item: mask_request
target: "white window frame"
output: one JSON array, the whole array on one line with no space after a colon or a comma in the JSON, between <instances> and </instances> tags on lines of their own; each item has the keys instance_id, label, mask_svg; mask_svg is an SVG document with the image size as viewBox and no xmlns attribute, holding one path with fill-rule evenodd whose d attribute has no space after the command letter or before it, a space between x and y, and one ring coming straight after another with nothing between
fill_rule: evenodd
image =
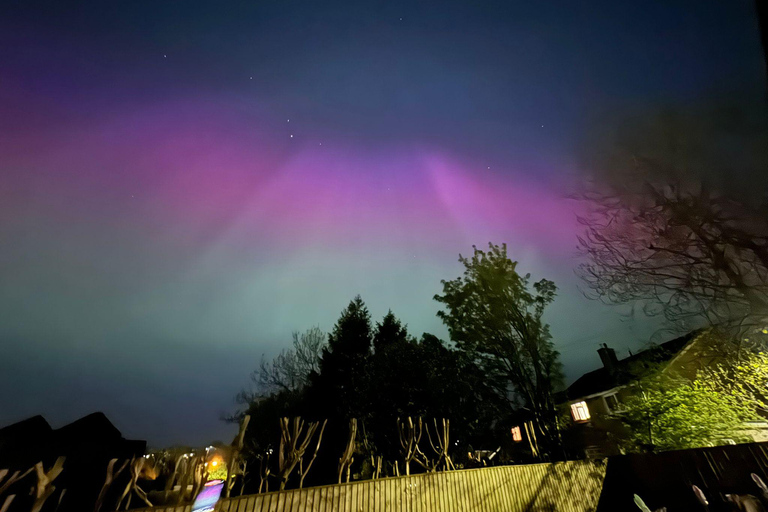
<instances>
[{"instance_id":1,"label":"white window frame","mask_svg":"<svg viewBox=\"0 0 768 512\"><path fill-rule=\"evenodd\" d=\"M618 398L618 394L619 393L615 392L602 396L606 409L610 415L621 411L621 404ZM613 408L609 405L608 398L615 397L617 406Z\"/></svg>"}]
</instances>

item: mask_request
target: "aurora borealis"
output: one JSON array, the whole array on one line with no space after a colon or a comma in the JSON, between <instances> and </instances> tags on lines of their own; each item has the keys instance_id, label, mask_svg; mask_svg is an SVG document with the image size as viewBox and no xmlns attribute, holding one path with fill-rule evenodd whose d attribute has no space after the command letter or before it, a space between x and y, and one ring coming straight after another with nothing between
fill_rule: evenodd
<instances>
[{"instance_id":1,"label":"aurora borealis","mask_svg":"<svg viewBox=\"0 0 768 512\"><path fill-rule=\"evenodd\" d=\"M605 341L620 350L645 342L654 327L646 321L623 322L615 310L583 299L574 276L578 205L566 197L579 172L575 146L589 116L616 105L701 96L717 89L738 89L762 80L760 46L750 2L661 2L643 6L597 0L586 7L569 2L457 2L442 2L146 2L11 2L0 8L0 330L1 425L41 412L55 425L102 409L128 437L147 438L152 444L203 443L230 437L230 427L218 421L263 354L272 355L289 344L291 332L316 325L327 331L349 299L360 292L377 321L390 307L417 335L426 331L445 337L433 299L441 280L459 275L458 253L469 254L472 245L506 242L524 272L554 280L561 290L548 319L570 378L597 365L596 344Z\"/></svg>"}]
</instances>

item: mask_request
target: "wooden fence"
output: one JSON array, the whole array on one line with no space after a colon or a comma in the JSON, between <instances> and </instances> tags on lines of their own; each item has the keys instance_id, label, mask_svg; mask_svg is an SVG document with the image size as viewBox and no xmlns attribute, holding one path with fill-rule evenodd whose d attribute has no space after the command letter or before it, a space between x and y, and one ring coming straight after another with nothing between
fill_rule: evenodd
<instances>
[{"instance_id":1,"label":"wooden fence","mask_svg":"<svg viewBox=\"0 0 768 512\"><path fill-rule=\"evenodd\" d=\"M768 443L751 443L665 452L654 454L633 454L609 457L603 491L598 506L598 511L607 512L630 510L634 508L634 494L638 494L652 510L663 507L669 510L703 510L691 489L694 484L703 491L711 503L712 510L723 501L725 494L759 494L759 489L751 477L753 473L768 482Z\"/></svg>"},{"instance_id":2,"label":"wooden fence","mask_svg":"<svg viewBox=\"0 0 768 512\"><path fill-rule=\"evenodd\" d=\"M507 466L433 473L380 479L245 496L223 500L217 506L218 512L388 512L484 512L488 511L533 512L555 511L562 512L583 512L596 510L607 467L604 460L593 461L573 461L549 464ZM158 507L142 510L156 512L190 512L190 505L175 507Z\"/></svg>"}]
</instances>

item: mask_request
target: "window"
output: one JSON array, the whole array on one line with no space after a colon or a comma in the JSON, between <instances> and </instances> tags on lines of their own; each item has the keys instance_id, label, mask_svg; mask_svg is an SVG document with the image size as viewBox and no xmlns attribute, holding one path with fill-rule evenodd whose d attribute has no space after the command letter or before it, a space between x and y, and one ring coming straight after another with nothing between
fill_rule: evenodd
<instances>
[{"instance_id":1,"label":"window","mask_svg":"<svg viewBox=\"0 0 768 512\"><path fill-rule=\"evenodd\" d=\"M513 441L517 442L522 441L522 437L521 430L519 426L516 426L511 428L511 432L513 440Z\"/></svg>"},{"instance_id":2,"label":"window","mask_svg":"<svg viewBox=\"0 0 768 512\"><path fill-rule=\"evenodd\" d=\"M571 409L572 415L574 420L578 422L588 421L591 416L588 408L586 402L583 401L571 404Z\"/></svg>"},{"instance_id":3,"label":"window","mask_svg":"<svg viewBox=\"0 0 768 512\"><path fill-rule=\"evenodd\" d=\"M617 394L613 393L615 394L609 395L604 397L606 406L609 413L616 412L620 409L620 403Z\"/></svg>"}]
</instances>

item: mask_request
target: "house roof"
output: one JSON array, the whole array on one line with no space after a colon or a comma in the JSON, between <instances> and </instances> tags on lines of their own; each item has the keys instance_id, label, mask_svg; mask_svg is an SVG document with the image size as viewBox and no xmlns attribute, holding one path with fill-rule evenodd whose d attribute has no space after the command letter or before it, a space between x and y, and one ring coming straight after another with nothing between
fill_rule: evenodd
<instances>
[{"instance_id":1,"label":"house roof","mask_svg":"<svg viewBox=\"0 0 768 512\"><path fill-rule=\"evenodd\" d=\"M603 392L628 383L640 377L650 366L660 363L669 362L700 334L700 331L693 331L685 335L652 347L619 360L614 371L610 371L604 366L583 375L567 388L564 399L572 400Z\"/></svg>"},{"instance_id":2,"label":"house roof","mask_svg":"<svg viewBox=\"0 0 768 512\"><path fill-rule=\"evenodd\" d=\"M145 452L146 442L124 439L119 431L107 418L103 413L98 412L86 416L60 428L54 430L43 417L38 415L0 429L0 459L6 467L20 468L41 461L51 461L58 456L68 456L71 462L75 454L81 458L100 454L111 457L131 457Z\"/></svg>"}]
</instances>

